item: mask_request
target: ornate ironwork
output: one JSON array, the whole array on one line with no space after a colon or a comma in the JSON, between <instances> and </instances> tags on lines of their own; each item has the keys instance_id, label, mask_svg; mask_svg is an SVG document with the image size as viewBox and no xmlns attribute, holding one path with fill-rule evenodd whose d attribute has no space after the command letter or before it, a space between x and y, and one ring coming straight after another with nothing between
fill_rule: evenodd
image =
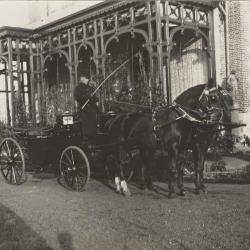
<instances>
[{"instance_id":1,"label":"ornate ironwork","mask_svg":"<svg viewBox=\"0 0 250 250\"><path fill-rule=\"evenodd\" d=\"M198 20L198 23L204 25L208 25L208 20L207 13L205 11L199 10L198 13L198 18L197 16Z\"/></svg>"},{"instance_id":2,"label":"ornate ironwork","mask_svg":"<svg viewBox=\"0 0 250 250\"><path fill-rule=\"evenodd\" d=\"M169 5L168 8L168 15L170 19L174 19L176 20L180 19L180 7L176 5Z\"/></svg>"},{"instance_id":3,"label":"ornate ironwork","mask_svg":"<svg viewBox=\"0 0 250 250\"><path fill-rule=\"evenodd\" d=\"M183 18L185 22L187 22L194 23L195 21L194 9L188 8L184 8L184 16Z\"/></svg>"},{"instance_id":4,"label":"ornate ironwork","mask_svg":"<svg viewBox=\"0 0 250 250\"><path fill-rule=\"evenodd\" d=\"M82 26L78 26L76 29L76 39L79 40L83 39L83 27Z\"/></svg>"},{"instance_id":5,"label":"ornate ironwork","mask_svg":"<svg viewBox=\"0 0 250 250\"><path fill-rule=\"evenodd\" d=\"M90 37L93 36L95 31L94 30L94 24L95 23L91 22L87 24L86 25L86 37Z\"/></svg>"},{"instance_id":6,"label":"ornate ironwork","mask_svg":"<svg viewBox=\"0 0 250 250\"><path fill-rule=\"evenodd\" d=\"M42 43L42 47L43 51L48 51L49 49L49 43L47 38L43 40Z\"/></svg>"},{"instance_id":7,"label":"ornate ironwork","mask_svg":"<svg viewBox=\"0 0 250 250\"><path fill-rule=\"evenodd\" d=\"M104 31L106 31L113 30L115 27L115 19L114 15L110 15L112 16L107 16L109 17L104 18L103 22L104 26Z\"/></svg>"},{"instance_id":8,"label":"ornate ironwork","mask_svg":"<svg viewBox=\"0 0 250 250\"><path fill-rule=\"evenodd\" d=\"M29 50L29 41L27 40L23 40L19 41L19 45L18 43L19 49L23 52L28 52Z\"/></svg>"},{"instance_id":9,"label":"ornate ironwork","mask_svg":"<svg viewBox=\"0 0 250 250\"><path fill-rule=\"evenodd\" d=\"M57 47L59 43L57 34L56 36L53 36L52 39L52 46L53 48Z\"/></svg>"},{"instance_id":10,"label":"ornate ironwork","mask_svg":"<svg viewBox=\"0 0 250 250\"><path fill-rule=\"evenodd\" d=\"M137 7L136 7L134 11L135 21L140 21L144 19L145 19L145 18L148 14L148 10L146 6L144 4L143 6Z\"/></svg>"},{"instance_id":11,"label":"ornate ironwork","mask_svg":"<svg viewBox=\"0 0 250 250\"><path fill-rule=\"evenodd\" d=\"M5 38L5 40L2 40L2 48L3 52L8 52L8 42Z\"/></svg>"},{"instance_id":12,"label":"ornate ironwork","mask_svg":"<svg viewBox=\"0 0 250 250\"><path fill-rule=\"evenodd\" d=\"M128 25L130 22L131 16L129 10L128 10L118 13L118 24L120 27L123 26Z\"/></svg>"},{"instance_id":13,"label":"ornate ironwork","mask_svg":"<svg viewBox=\"0 0 250 250\"><path fill-rule=\"evenodd\" d=\"M63 33L60 35L60 40L62 45L64 45L68 43L68 35L67 31Z\"/></svg>"}]
</instances>

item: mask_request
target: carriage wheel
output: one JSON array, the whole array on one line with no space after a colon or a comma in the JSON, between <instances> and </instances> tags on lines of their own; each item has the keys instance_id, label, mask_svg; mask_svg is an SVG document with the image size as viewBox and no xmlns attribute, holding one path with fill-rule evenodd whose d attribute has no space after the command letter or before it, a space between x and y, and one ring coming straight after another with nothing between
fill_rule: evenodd
<instances>
[{"instance_id":1,"label":"carriage wheel","mask_svg":"<svg viewBox=\"0 0 250 250\"><path fill-rule=\"evenodd\" d=\"M124 179L128 182L132 179L134 172L134 167L132 153L128 150L127 150L122 147L120 151L120 163L122 167L124 176Z\"/></svg>"},{"instance_id":2,"label":"carriage wheel","mask_svg":"<svg viewBox=\"0 0 250 250\"><path fill-rule=\"evenodd\" d=\"M6 138L1 142L0 147L0 162L1 172L4 178L7 182L11 184L16 185L22 184L26 180L25 171L25 161L23 151L19 144L15 139L11 138Z\"/></svg>"},{"instance_id":3,"label":"carriage wheel","mask_svg":"<svg viewBox=\"0 0 250 250\"><path fill-rule=\"evenodd\" d=\"M83 191L89 180L90 176L90 167L88 159L86 155L82 149L76 146L68 146L62 153L60 159L60 173L64 180L66 185L70 188L77 191Z\"/></svg>"}]
</instances>

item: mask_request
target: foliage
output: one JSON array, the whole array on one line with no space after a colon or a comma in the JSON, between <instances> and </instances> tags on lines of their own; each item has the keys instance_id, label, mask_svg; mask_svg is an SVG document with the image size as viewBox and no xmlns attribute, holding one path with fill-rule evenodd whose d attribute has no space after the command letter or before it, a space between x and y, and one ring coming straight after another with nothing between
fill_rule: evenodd
<instances>
[{"instance_id":1,"label":"foliage","mask_svg":"<svg viewBox=\"0 0 250 250\"><path fill-rule=\"evenodd\" d=\"M219 171L223 172L221 171L226 171L226 163L224 161L220 160L218 161L217 161L213 163L212 164L210 168L211 171Z\"/></svg>"},{"instance_id":2,"label":"foliage","mask_svg":"<svg viewBox=\"0 0 250 250\"><path fill-rule=\"evenodd\" d=\"M220 133L215 139L212 144L211 144L209 149L210 153L220 154L227 153L232 153L235 141L235 136L232 135L227 133L225 134Z\"/></svg>"},{"instance_id":3,"label":"foliage","mask_svg":"<svg viewBox=\"0 0 250 250\"><path fill-rule=\"evenodd\" d=\"M29 114L26 108L25 102L22 96L18 91L14 97L14 108L15 120L15 124L19 127L27 127L28 123L28 122L30 119Z\"/></svg>"},{"instance_id":4,"label":"foliage","mask_svg":"<svg viewBox=\"0 0 250 250\"><path fill-rule=\"evenodd\" d=\"M250 146L250 138L246 135L244 133L244 135L238 138L238 140L242 145L246 146Z\"/></svg>"},{"instance_id":5,"label":"foliage","mask_svg":"<svg viewBox=\"0 0 250 250\"><path fill-rule=\"evenodd\" d=\"M12 129L9 127L4 123L0 121L0 143L4 138L9 137L15 138L16 137Z\"/></svg>"},{"instance_id":6,"label":"foliage","mask_svg":"<svg viewBox=\"0 0 250 250\"><path fill-rule=\"evenodd\" d=\"M150 79L147 70L146 62L140 52L139 57L132 63L125 64L117 73L106 82L105 88L107 89L106 97L107 99L116 100L124 102L146 106L152 105L153 106L159 106L164 104L164 100L163 96L161 92L160 85ZM106 62L107 75L111 73L123 63L128 59L126 53L120 54L113 58L110 57ZM114 85L119 85L118 90L114 92Z\"/></svg>"},{"instance_id":7,"label":"foliage","mask_svg":"<svg viewBox=\"0 0 250 250\"><path fill-rule=\"evenodd\" d=\"M57 116L66 112L68 112L72 113L73 111L74 105L72 101L67 92L63 91L63 89L61 89L55 86L54 86L49 89L46 90L45 98L41 97L42 114L43 114L41 123L44 125L55 125Z\"/></svg>"}]
</instances>

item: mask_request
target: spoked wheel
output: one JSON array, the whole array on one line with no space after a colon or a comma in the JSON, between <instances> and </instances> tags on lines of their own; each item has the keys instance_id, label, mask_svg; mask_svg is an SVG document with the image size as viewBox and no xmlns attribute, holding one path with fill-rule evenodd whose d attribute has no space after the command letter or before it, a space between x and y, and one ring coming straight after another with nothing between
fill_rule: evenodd
<instances>
[{"instance_id":1,"label":"spoked wheel","mask_svg":"<svg viewBox=\"0 0 250 250\"><path fill-rule=\"evenodd\" d=\"M125 180L128 182L132 179L134 173L134 169L133 158L132 153L130 151L123 148L120 151L120 163L122 167Z\"/></svg>"},{"instance_id":2,"label":"spoked wheel","mask_svg":"<svg viewBox=\"0 0 250 250\"><path fill-rule=\"evenodd\" d=\"M61 176L64 180L66 185L73 190L79 191L83 191L88 183L90 176L90 168L88 159L86 155L82 149L76 146L68 146L62 153L60 159L60 172Z\"/></svg>"},{"instance_id":3,"label":"spoked wheel","mask_svg":"<svg viewBox=\"0 0 250 250\"><path fill-rule=\"evenodd\" d=\"M1 172L5 180L9 183L15 185L19 185L25 182L26 178L25 173L25 162L24 155L22 149L19 144L15 139L11 138L6 138L1 142L0 147L0 162Z\"/></svg>"}]
</instances>

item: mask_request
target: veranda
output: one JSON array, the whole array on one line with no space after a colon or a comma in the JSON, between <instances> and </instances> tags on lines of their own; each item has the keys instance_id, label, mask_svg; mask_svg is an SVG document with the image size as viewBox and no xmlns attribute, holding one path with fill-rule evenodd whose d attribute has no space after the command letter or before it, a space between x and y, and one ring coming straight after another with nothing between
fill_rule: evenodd
<instances>
[{"instance_id":1,"label":"veranda","mask_svg":"<svg viewBox=\"0 0 250 250\"><path fill-rule=\"evenodd\" d=\"M112 85L118 86L118 90L131 89L132 96L129 101L134 103L146 105L156 105L160 102L169 103L182 91L194 85L207 82L208 77L215 77L213 33L213 17L212 10L218 5L217 1L190 1L144 0L140 1L130 0L122 0L120 1L105 1L99 4L33 30L20 28L2 27L0 31L0 67L2 73L0 77L0 92L2 105L1 119L8 124L15 126L54 123L56 114L75 111L75 105L73 95L73 90L77 83L80 76L85 75L98 84L111 72L127 59L133 57L121 70L106 82L100 93L100 107L104 112L107 108L106 101L113 98Z\"/></svg>"}]
</instances>

